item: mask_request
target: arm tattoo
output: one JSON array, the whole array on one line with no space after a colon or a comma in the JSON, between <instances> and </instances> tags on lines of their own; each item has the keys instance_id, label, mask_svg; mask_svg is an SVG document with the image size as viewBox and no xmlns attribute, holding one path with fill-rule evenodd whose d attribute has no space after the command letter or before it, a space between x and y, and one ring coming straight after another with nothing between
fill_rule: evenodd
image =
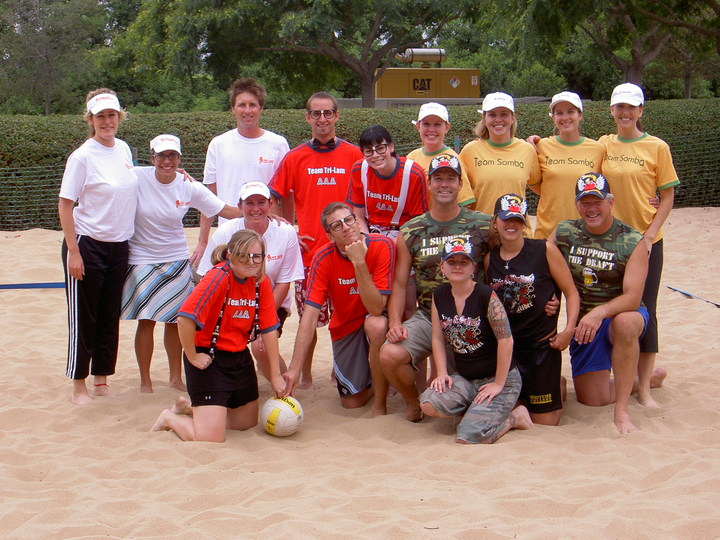
<instances>
[{"instance_id":1,"label":"arm tattoo","mask_svg":"<svg viewBox=\"0 0 720 540\"><path fill-rule=\"evenodd\" d=\"M498 297L494 292L491 296L488 307L488 315L489 321L495 335L498 340L513 336L512 335L506 311Z\"/></svg>"}]
</instances>

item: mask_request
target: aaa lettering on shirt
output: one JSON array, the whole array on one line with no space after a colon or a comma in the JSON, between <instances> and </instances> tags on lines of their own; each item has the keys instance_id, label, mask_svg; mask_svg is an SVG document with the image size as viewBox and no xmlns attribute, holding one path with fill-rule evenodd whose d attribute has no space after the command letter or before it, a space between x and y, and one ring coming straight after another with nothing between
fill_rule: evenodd
<instances>
[{"instance_id":1,"label":"aaa lettering on shirt","mask_svg":"<svg viewBox=\"0 0 720 540\"><path fill-rule=\"evenodd\" d=\"M241 308L245 307L246 308L256 308L256 301L253 297L253 299L242 298L238 299L228 298L227 303L228 306ZM237 309L233 312L232 317L234 319L249 319L251 318L249 309Z\"/></svg>"},{"instance_id":2,"label":"aaa lettering on shirt","mask_svg":"<svg viewBox=\"0 0 720 540\"><path fill-rule=\"evenodd\" d=\"M360 295L359 291L355 285L356 283L356 278L344 279L346 278L337 278L338 284L344 287L349 287L346 292L346 294L351 295Z\"/></svg>"},{"instance_id":3,"label":"aaa lettering on shirt","mask_svg":"<svg viewBox=\"0 0 720 540\"><path fill-rule=\"evenodd\" d=\"M342 175L346 175L346 169L341 167L327 166L325 167L308 167L307 172L308 176L313 176L318 175L316 182L316 185L320 186L325 185L338 185L333 175L337 174Z\"/></svg>"}]
</instances>

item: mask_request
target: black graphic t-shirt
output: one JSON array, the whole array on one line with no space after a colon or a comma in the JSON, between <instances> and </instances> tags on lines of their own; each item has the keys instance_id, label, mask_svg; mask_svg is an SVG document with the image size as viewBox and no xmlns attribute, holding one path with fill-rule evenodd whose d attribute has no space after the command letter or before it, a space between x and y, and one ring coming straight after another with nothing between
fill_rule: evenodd
<instances>
[{"instance_id":1,"label":"black graphic t-shirt","mask_svg":"<svg viewBox=\"0 0 720 540\"><path fill-rule=\"evenodd\" d=\"M453 351L457 372L468 380L490 377L495 375L497 363L497 340L487 317L488 305L492 291L486 284L478 283L466 301L462 314L457 313L455 303L450 284L446 283L439 285L434 291L433 296L440 320L445 340Z\"/></svg>"},{"instance_id":2,"label":"black graphic t-shirt","mask_svg":"<svg viewBox=\"0 0 720 540\"><path fill-rule=\"evenodd\" d=\"M555 293L560 299L560 292L552 277L547 260L545 240L525 239L523 247L519 254L505 262L500 255L499 247L492 250L489 257L488 278L490 285L504 305L509 319L514 341L520 343L534 343L556 329L559 311L552 317L545 315L545 306Z\"/></svg>"}]
</instances>

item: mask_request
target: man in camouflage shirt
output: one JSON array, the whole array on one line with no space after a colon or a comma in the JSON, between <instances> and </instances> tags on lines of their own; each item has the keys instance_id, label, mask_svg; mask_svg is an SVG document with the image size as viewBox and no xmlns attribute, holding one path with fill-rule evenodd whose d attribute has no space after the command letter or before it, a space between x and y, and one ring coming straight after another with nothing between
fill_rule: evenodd
<instances>
[{"instance_id":1,"label":"man in camouflage shirt","mask_svg":"<svg viewBox=\"0 0 720 540\"><path fill-rule=\"evenodd\" d=\"M432 330L430 317L433 291L438 284L446 281L439 271L439 264L445 243L472 243L476 266L476 280L483 281L482 257L488 252L488 235L490 216L459 206L457 199L461 184L461 169L457 156L440 154L431 161L428 178L429 191L433 202L431 210L407 222L401 227L396 246L397 250L395 274L392 291L388 304L389 329L386 342L380 350L380 362L387 378L403 397L406 403L406 419L418 423L422 418L415 381L418 365L425 369L425 359L432 353L431 336ZM408 282L412 269L416 272L418 307L414 314L406 321L402 320Z\"/></svg>"},{"instance_id":2,"label":"man in camouflage shirt","mask_svg":"<svg viewBox=\"0 0 720 540\"><path fill-rule=\"evenodd\" d=\"M615 402L614 421L619 432L623 434L638 430L631 421L628 406L636 374L639 355L639 339L647 327L648 311L640 305L648 266L648 250L641 233L611 216L614 201L607 181L600 173L587 173L578 180L576 187L576 205L581 219L561 222L547 241L555 243L566 259L581 299L580 317L570 348L573 381L578 401L589 406L603 406ZM614 374L614 382L610 377L611 367Z\"/></svg>"}]
</instances>

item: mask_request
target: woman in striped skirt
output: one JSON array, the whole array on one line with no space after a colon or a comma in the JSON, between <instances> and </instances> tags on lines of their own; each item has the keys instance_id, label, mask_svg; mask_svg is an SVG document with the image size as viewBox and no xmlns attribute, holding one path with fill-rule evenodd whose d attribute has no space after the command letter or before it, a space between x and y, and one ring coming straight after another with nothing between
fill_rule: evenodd
<instances>
[{"instance_id":1,"label":"woman in striped skirt","mask_svg":"<svg viewBox=\"0 0 720 540\"><path fill-rule=\"evenodd\" d=\"M239 208L226 205L203 185L186 178L177 170L181 156L180 138L163 133L150 142L152 166L134 168L138 178L138 198L134 233L129 242L130 254L122 301L122 319L138 319L138 325L135 337L135 350L140 372L140 390L145 393L153 392L150 367L154 346L154 330L156 322L165 322L164 342L169 364L169 386L184 391L185 387L182 381L182 350L176 323L177 311L193 288L192 273L188 260L189 254L182 219L191 206L208 216L220 215L226 218L238 218Z\"/></svg>"}]
</instances>

